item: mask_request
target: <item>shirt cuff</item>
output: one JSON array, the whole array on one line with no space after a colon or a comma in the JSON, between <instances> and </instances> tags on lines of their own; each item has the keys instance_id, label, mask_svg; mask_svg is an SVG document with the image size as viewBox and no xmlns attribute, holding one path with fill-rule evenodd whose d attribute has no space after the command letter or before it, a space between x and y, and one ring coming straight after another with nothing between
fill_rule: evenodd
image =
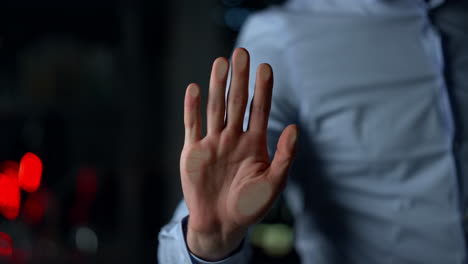
<instances>
[{"instance_id":1,"label":"shirt cuff","mask_svg":"<svg viewBox=\"0 0 468 264\"><path fill-rule=\"evenodd\" d=\"M234 251L226 258L222 260L214 262L210 262L199 258L190 252L186 242L187 227L188 217L190 216L187 216L183 218L181 222L183 234L185 245L190 257L192 264L235 264L240 263L241 253L245 240L244 238L238 248Z\"/></svg>"}]
</instances>

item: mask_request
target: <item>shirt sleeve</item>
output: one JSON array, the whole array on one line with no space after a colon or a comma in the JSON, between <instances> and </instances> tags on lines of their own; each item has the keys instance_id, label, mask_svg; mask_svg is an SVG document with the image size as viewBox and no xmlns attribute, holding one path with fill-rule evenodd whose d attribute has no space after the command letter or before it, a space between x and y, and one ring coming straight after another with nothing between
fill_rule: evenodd
<instances>
[{"instance_id":1,"label":"shirt sleeve","mask_svg":"<svg viewBox=\"0 0 468 264\"><path fill-rule=\"evenodd\" d=\"M186 205L184 201L181 201L174 214L170 222L162 228L159 234L159 238L158 257L159 263L170 264L247 264L248 250L246 250L247 243L243 243L242 249L239 250L227 258L223 260L215 262L209 262L198 258L190 252L186 244L184 228L188 214L189 213Z\"/></svg>"}]
</instances>

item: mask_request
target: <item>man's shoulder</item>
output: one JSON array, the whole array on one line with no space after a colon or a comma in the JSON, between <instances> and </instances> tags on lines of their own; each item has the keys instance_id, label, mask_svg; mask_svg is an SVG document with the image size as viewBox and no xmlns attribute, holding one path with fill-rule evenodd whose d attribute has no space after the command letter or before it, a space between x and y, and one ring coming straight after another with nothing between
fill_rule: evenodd
<instances>
[{"instance_id":1,"label":"man's shoulder","mask_svg":"<svg viewBox=\"0 0 468 264\"><path fill-rule=\"evenodd\" d=\"M289 17L287 12L281 7L277 7L275 6L256 12L248 17L241 30L239 37L242 42L264 42L266 41L273 45L280 47L285 44L285 38L289 31Z\"/></svg>"},{"instance_id":2,"label":"man's shoulder","mask_svg":"<svg viewBox=\"0 0 468 264\"><path fill-rule=\"evenodd\" d=\"M312 35L316 32L322 32L327 23L330 18L329 16L318 15L313 13L308 10L298 10L290 8L287 6L273 6L250 15L244 24L240 33L239 38L240 43L256 44L257 43L263 46L267 46L271 48L275 47L281 50L305 36Z\"/></svg>"}]
</instances>

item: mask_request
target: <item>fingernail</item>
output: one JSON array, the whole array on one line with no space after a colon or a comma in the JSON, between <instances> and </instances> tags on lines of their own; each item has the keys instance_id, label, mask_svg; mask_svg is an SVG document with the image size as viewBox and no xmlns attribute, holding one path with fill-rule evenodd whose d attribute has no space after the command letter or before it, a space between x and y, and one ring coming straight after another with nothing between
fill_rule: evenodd
<instances>
[{"instance_id":1,"label":"fingernail","mask_svg":"<svg viewBox=\"0 0 468 264\"><path fill-rule=\"evenodd\" d=\"M218 80L224 79L226 75L227 71L227 68L228 66L224 59L223 61L221 58L217 64L216 72L216 76Z\"/></svg>"},{"instance_id":2,"label":"fingernail","mask_svg":"<svg viewBox=\"0 0 468 264\"><path fill-rule=\"evenodd\" d=\"M298 133L297 134L297 129L295 128L291 134L291 145L294 147L297 141L297 137Z\"/></svg>"},{"instance_id":3,"label":"fingernail","mask_svg":"<svg viewBox=\"0 0 468 264\"><path fill-rule=\"evenodd\" d=\"M260 70L260 78L265 81L268 81L270 79L271 75L271 68L267 65L263 65Z\"/></svg>"},{"instance_id":4,"label":"fingernail","mask_svg":"<svg viewBox=\"0 0 468 264\"><path fill-rule=\"evenodd\" d=\"M247 61L248 59L246 51L245 51L241 49L240 48L236 54L236 65L238 68L238 70L244 70L247 66Z\"/></svg>"},{"instance_id":5,"label":"fingernail","mask_svg":"<svg viewBox=\"0 0 468 264\"><path fill-rule=\"evenodd\" d=\"M198 88L196 85L192 84L189 87L189 93L193 98L194 96L194 98L198 96L199 93Z\"/></svg>"}]
</instances>

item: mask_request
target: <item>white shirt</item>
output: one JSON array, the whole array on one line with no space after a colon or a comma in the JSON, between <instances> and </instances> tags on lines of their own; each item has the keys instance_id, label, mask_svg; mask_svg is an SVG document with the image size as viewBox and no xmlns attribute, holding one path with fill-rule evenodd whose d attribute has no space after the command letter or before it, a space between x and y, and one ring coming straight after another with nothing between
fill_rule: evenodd
<instances>
[{"instance_id":1,"label":"white shirt","mask_svg":"<svg viewBox=\"0 0 468 264\"><path fill-rule=\"evenodd\" d=\"M252 75L259 63L266 62L272 65L275 77L272 107L268 129L269 147L273 154L279 134L286 125L296 123L300 128L297 156L285 194L295 217L296 248L304 264L339 263L374 264L387 263L466 264L466 248L464 222L468 189L466 177L468 166L468 88L468 47L468 9L448 8L446 17L440 21L441 27L434 26L429 14L430 10L440 5L442 1L402 0L293 0L282 7L275 7L251 16L241 32L237 44L250 50ZM160 231L159 261L165 264L191 263L182 231L181 219L189 213L182 202L171 222ZM245 250L219 263L247 263ZM451 41L447 46L449 53L444 53L439 30L445 30ZM253 94L253 79L249 89ZM450 64L445 63L450 56Z\"/></svg>"}]
</instances>

